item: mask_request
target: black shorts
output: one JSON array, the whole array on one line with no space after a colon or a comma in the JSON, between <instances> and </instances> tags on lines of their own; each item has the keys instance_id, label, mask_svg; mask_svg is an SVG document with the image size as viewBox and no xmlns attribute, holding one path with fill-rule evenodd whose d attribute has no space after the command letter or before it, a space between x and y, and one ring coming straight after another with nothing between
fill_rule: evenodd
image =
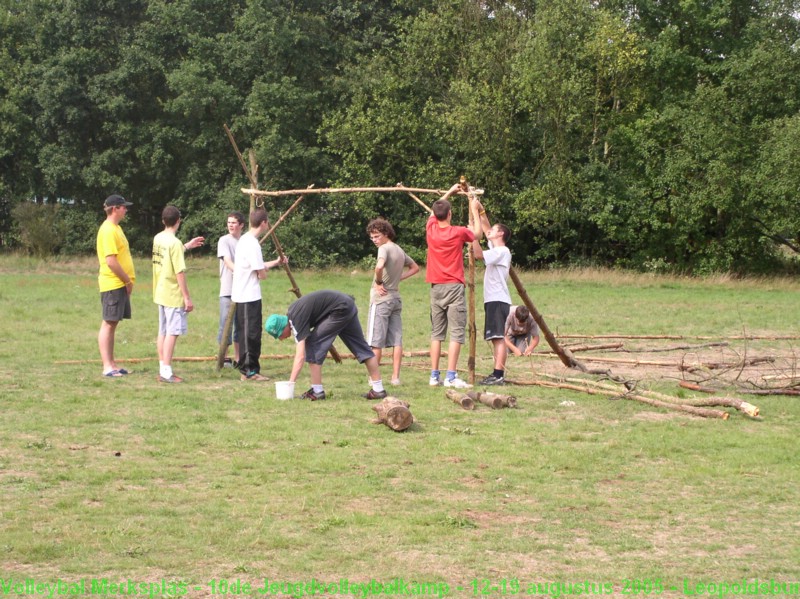
<instances>
[{"instance_id":1,"label":"black shorts","mask_svg":"<svg viewBox=\"0 0 800 599\"><path fill-rule=\"evenodd\" d=\"M131 318L131 308L130 297L125 286L111 291L101 292L102 320L110 322L118 322L122 320Z\"/></svg>"},{"instance_id":2,"label":"black shorts","mask_svg":"<svg viewBox=\"0 0 800 599\"><path fill-rule=\"evenodd\" d=\"M484 304L485 310L484 340L500 339L504 338L505 327L505 323L510 311L510 304L494 301L496 302L488 302Z\"/></svg>"}]
</instances>

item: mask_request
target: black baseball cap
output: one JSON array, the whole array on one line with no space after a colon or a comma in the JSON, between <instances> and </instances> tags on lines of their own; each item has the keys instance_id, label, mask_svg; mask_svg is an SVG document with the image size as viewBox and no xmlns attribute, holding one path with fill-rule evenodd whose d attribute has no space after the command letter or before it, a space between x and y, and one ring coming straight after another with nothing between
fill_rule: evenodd
<instances>
[{"instance_id":1,"label":"black baseball cap","mask_svg":"<svg viewBox=\"0 0 800 599\"><path fill-rule=\"evenodd\" d=\"M127 206L131 206L134 205L123 198L123 197L117 194L113 194L106 198L104 202L104 207Z\"/></svg>"}]
</instances>

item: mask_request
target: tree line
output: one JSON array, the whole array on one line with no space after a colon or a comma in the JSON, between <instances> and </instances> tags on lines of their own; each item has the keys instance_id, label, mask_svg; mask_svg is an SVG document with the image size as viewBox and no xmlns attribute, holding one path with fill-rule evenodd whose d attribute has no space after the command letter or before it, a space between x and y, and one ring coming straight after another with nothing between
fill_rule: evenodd
<instances>
[{"instance_id":1,"label":"tree line","mask_svg":"<svg viewBox=\"0 0 800 599\"><path fill-rule=\"evenodd\" d=\"M240 189L249 185L222 127L227 123L244 153L253 152L260 167L259 186L266 189L394 185L446 188L462 174L486 192L484 204L493 219L511 226L514 263L527 267L558 265L607 265L653 271L758 273L795 271L800 247L800 0L235 0L0 0L0 244L70 254L92 252L104 197L118 192L134 203L125 229L134 249L146 254L164 204L176 204L185 215L183 235L222 236L227 211L249 206ZM373 252L363 226L379 214L391 219L405 248L416 259L423 259L425 211L401 193L309 197L278 231L285 249L298 267L354 264ZM268 199L266 208L275 219L295 198ZM466 203L455 202L455 221L467 219Z\"/></svg>"}]
</instances>

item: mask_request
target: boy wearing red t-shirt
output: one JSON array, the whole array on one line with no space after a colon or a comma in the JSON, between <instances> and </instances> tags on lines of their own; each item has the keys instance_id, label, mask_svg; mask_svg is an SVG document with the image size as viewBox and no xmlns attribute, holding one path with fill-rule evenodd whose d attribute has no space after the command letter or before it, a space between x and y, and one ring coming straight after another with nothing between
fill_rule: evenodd
<instances>
[{"instance_id":1,"label":"boy wearing red t-shirt","mask_svg":"<svg viewBox=\"0 0 800 599\"><path fill-rule=\"evenodd\" d=\"M426 282L431 284L430 294L432 331L431 336L431 371L430 386L441 385L439 363L442 342L450 329L447 372L444 387L467 388L471 386L457 377L457 364L461 348L465 341L467 314L465 294L463 247L482 235L481 222L473 222L471 228L451 225L452 211L448 198L455 193L467 194L463 184L455 184L438 200L432 204L433 213L426 223L427 261Z\"/></svg>"}]
</instances>

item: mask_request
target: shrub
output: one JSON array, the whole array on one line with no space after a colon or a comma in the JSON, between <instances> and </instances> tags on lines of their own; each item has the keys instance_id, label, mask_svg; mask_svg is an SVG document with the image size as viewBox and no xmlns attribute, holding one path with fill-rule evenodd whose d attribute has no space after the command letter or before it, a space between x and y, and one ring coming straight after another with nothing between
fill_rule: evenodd
<instances>
[{"instance_id":1,"label":"shrub","mask_svg":"<svg viewBox=\"0 0 800 599\"><path fill-rule=\"evenodd\" d=\"M12 215L19 233L19 242L22 248L27 252L41 258L49 257L57 251L64 242L66 226L58 217L60 209L60 205L44 204L25 201L16 205L12 210Z\"/></svg>"}]
</instances>

